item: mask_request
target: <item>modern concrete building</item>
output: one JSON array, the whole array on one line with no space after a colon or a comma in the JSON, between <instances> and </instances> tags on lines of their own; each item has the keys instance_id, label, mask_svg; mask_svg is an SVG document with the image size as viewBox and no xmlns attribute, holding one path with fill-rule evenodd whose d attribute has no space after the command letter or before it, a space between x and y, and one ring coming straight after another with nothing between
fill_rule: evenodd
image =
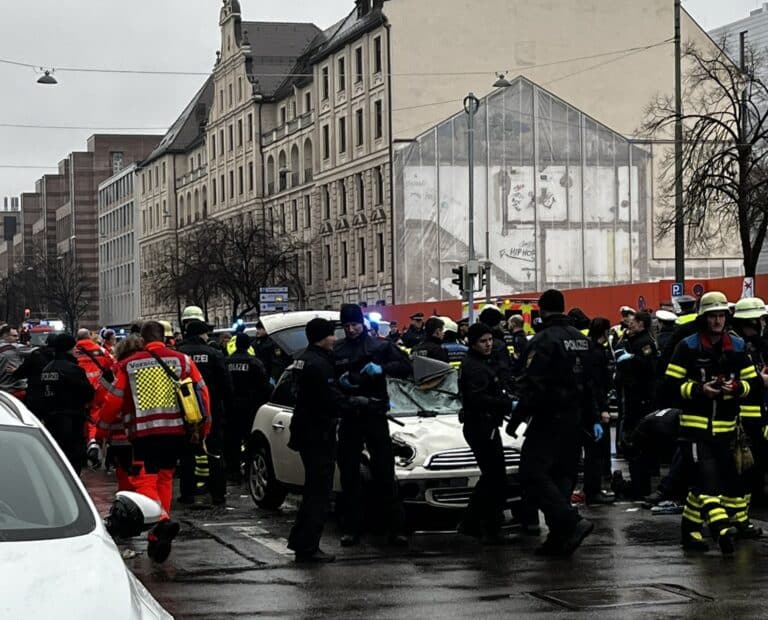
<instances>
[{"instance_id":1,"label":"modern concrete building","mask_svg":"<svg viewBox=\"0 0 768 620\"><path fill-rule=\"evenodd\" d=\"M297 257L307 308L337 307L342 301L394 303L410 298L397 265L413 247L402 241L393 210L394 166L399 145L411 142L461 110L461 102L470 90L481 97L490 93L498 71L523 77L620 138L633 137L644 120L644 109L655 96L674 91L673 3L666 1L596 0L523 3L500 0L469 3L464 0L356 0L349 14L324 32L310 24L244 21L238 0L225 0L220 15L221 48L211 75L149 159L141 164L140 210L144 231L141 241L142 315L173 319L177 310L157 297L152 275L162 248L183 238L184 230L207 217L228 218L250 215L275 233L307 242L307 250ZM652 258L658 275L673 272L673 240L658 241L649 231L646 247L636 249ZM737 273L739 262L729 252L715 260L703 256L689 261L690 270L714 275ZM650 232L659 211L657 169L653 170L645 218ZM683 37L709 47L714 44L687 13L683 13ZM220 325L229 324L228 305L212 300L208 319ZM453 135L440 137L458 149L467 140L461 123L451 123ZM458 178L467 175L466 164L452 156ZM453 198L461 203L465 189L456 184ZM648 148L655 159L667 147ZM565 274L564 280L579 281L579 274ZM614 215L622 206L615 191Z\"/></svg>"},{"instance_id":2,"label":"modern concrete building","mask_svg":"<svg viewBox=\"0 0 768 620\"><path fill-rule=\"evenodd\" d=\"M133 163L100 183L98 189L99 275L99 325L113 327L126 327L139 316L138 228L136 218L134 185L136 164Z\"/></svg>"},{"instance_id":3,"label":"modern concrete building","mask_svg":"<svg viewBox=\"0 0 768 620\"><path fill-rule=\"evenodd\" d=\"M97 222L98 184L130 163L144 159L161 138L155 135L121 135L95 134L88 139L86 151L71 153L58 164L58 174L42 176L36 183L35 192L21 194L22 234L18 241L14 238L16 264L30 264L41 265L55 257L67 258L70 254L75 264L82 267L84 275L90 286L88 309L81 323L95 329L99 320L99 275Z\"/></svg>"}]
</instances>

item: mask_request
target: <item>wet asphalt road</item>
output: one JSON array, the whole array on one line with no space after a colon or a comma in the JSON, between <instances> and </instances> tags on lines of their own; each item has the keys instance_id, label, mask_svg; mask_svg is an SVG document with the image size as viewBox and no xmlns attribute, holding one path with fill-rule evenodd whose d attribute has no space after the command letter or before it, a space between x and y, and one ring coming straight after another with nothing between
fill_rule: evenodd
<instances>
[{"instance_id":1,"label":"wet asphalt road","mask_svg":"<svg viewBox=\"0 0 768 620\"><path fill-rule=\"evenodd\" d=\"M387 548L382 538L369 537L357 548L340 548L334 522L328 524L322 547L338 556L335 564L307 567L295 565L285 542L297 507L292 497L280 512L265 512L254 507L243 486L231 485L225 509L202 505L176 510L173 517L182 522L182 530L165 565L154 565L146 556L143 538L120 548L136 552L136 556L125 561L159 601L177 618L484 618L508 617L619 618L763 618L767 616L764 594L768 579L768 538L741 543L735 555L724 559L716 548L704 555L685 553L678 545L680 516L654 516L634 503L582 509L582 514L595 522L595 531L571 559L545 559L532 555L541 538L524 536L517 544L501 548L485 547L452 532L416 532L409 550ZM87 472L83 477L100 510L108 506L114 487L113 480L103 472ZM756 522L768 530L764 513L755 512Z\"/></svg>"}]
</instances>

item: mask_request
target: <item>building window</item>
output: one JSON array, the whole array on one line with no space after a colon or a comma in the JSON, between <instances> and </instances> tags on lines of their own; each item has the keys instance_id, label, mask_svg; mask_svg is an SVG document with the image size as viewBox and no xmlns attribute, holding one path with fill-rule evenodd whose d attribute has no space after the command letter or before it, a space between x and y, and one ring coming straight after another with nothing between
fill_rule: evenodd
<instances>
[{"instance_id":1,"label":"building window","mask_svg":"<svg viewBox=\"0 0 768 620\"><path fill-rule=\"evenodd\" d=\"M355 48L355 83L361 83L363 80L363 51L362 47Z\"/></svg>"},{"instance_id":2,"label":"building window","mask_svg":"<svg viewBox=\"0 0 768 620\"><path fill-rule=\"evenodd\" d=\"M220 177L220 202L223 203L225 202L225 178L223 174Z\"/></svg>"},{"instance_id":3,"label":"building window","mask_svg":"<svg viewBox=\"0 0 768 620\"><path fill-rule=\"evenodd\" d=\"M249 191L253 191L254 187L254 171L253 162L249 162L248 165L248 189Z\"/></svg>"},{"instance_id":4,"label":"building window","mask_svg":"<svg viewBox=\"0 0 768 620\"><path fill-rule=\"evenodd\" d=\"M377 252L378 272L380 273L385 271L385 267L384 265L385 261L384 240L384 233L377 233Z\"/></svg>"},{"instance_id":5,"label":"building window","mask_svg":"<svg viewBox=\"0 0 768 620\"><path fill-rule=\"evenodd\" d=\"M338 72L337 70L338 77L338 91L341 92L345 91L346 86L345 63L345 58L338 58Z\"/></svg>"},{"instance_id":6,"label":"building window","mask_svg":"<svg viewBox=\"0 0 768 620\"><path fill-rule=\"evenodd\" d=\"M243 123L241 119L237 121L237 128L238 126L237 135L238 140L237 143L238 147L241 147L243 144Z\"/></svg>"},{"instance_id":7,"label":"building window","mask_svg":"<svg viewBox=\"0 0 768 620\"><path fill-rule=\"evenodd\" d=\"M298 209L298 200L294 199L292 202L292 231L297 231L298 229L299 214Z\"/></svg>"},{"instance_id":8,"label":"building window","mask_svg":"<svg viewBox=\"0 0 768 620\"><path fill-rule=\"evenodd\" d=\"M305 265L305 280L307 285L312 285L312 252L307 250L305 257L306 264Z\"/></svg>"},{"instance_id":9,"label":"building window","mask_svg":"<svg viewBox=\"0 0 768 620\"><path fill-rule=\"evenodd\" d=\"M211 195L212 199L212 205L216 205L217 201L217 182L215 178L212 181L212 186L211 184L212 191Z\"/></svg>"},{"instance_id":10,"label":"building window","mask_svg":"<svg viewBox=\"0 0 768 620\"><path fill-rule=\"evenodd\" d=\"M306 92L305 95L305 108L304 112L307 113L311 111L312 107L312 103L311 92Z\"/></svg>"},{"instance_id":11,"label":"building window","mask_svg":"<svg viewBox=\"0 0 768 620\"><path fill-rule=\"evenodd\" d=\"M242 83L242 78L238 76L238 101L242 101L243 94Z\"/></svg>"},{"instance_id":12,"label":"building window","mask_svg":"<svg viewBox=\"0 0 768 620\"><path fill-rule=\"evenodd\" d=\"M332 262L331 249L330 245L325 245L325 252L326 274L326 280L332 280Z\"/></svg>"},{"instance_id":13,"label":"building window","mask_svg":"<svg viewBox=\"0 0 768 620\"><path fill-rule=\"evenodd\" d=\"M307 195L308 196L304 196L304 228L311 228L311 196Z\"/></svg>"},{"instance_id":14,"label":"building window","mask_svg":"<svg viewBox=\"0 0 768 620\"><path fill-rule=\"evenodd\" d=\"M357 206L358 210L363 210L365 207L364 200L364 196L365 188L364 179L362 174L356 174L357 198Z\"/></svg>"},{"instance_id":15,"label":"building window","mask_svg":"<svg viewBox=\"0 0 768 620\"><path fill-rule=\"evenodd\" d=\"M377 206L383 204L384 184L384 177L383 172L381 167L377 167L375 170L375 187L376 185L375 203Z\"/></svg>"},{"instance_id":16,"label":"building window","mask_svg":"<svg viewBox=\"0 0 768 620\"><path fill-rule=\"evenodd\" d=\"M346 241L341 241L341 277L344 278L348 277L348 245Z\"/></svg>"},{"instance_id":17,"label":"building window","mask_svg":"<svg viewBox=\"0 0 768 620\"><path fill-rule=\"evenodd\" d=\"M166 183L166 164L164 161L162 164L162 170L161 174L162 180L162 184L165 185Z\"/></svg>"},{"instance_id":18,"label":"building window","mask_svg":"<svg viewBox=\"0 0 768 620\"><path fill-rule=\"evenodd\" d=\"M356 146L362 146L364 142L364 117L362 108L356 111Z\"/></svg>"},{"instance_id":19,"label":"building window","mask_svg":"<svg viewBox=\"0 0 768 620\"><path fill-rule=\"evenodd\" d=\"M283 234L287 231L286 223L286 218L285 203L279 205L280 225L280 233Z\"/></svg>"},{"instance_id":20,"label":"building window","mask_svg":"<svg viewBox=\"0 0 768 620\"><path fill-rule=\"evenodd\" d=\"M225 146L224 139L224 132L223 128L222 128L219 133L219 154L223 156Z\"/></svg>"},{"instance_id":21,"label":"building window","mask_svg":"<svg viewBox=\"0 0 768 620\"><path fill-rule=\"evenodd\" d=\"M380 139L383 135L383 115L382 100L377 100L374 105L375 107L375 128L374 135L375 139Z\"/></svg>"},{"instance_id":22,"label":"building window","mask_svg":"<svg viewBox=\"0 0 768 620\"><path fill-rule=\"evenodd\" d=\"M219 94L219 105L220 111L222 111L223 113L224 107L224 100L223 89L220 89Z\"/></svg>"},{"instance_id":23,"label":"building window","mask_svg":"<svg viewBox=\"0 0 768 620\"><path fill-rule=\"evenodd\" d=\"M154 166L154 185L155 187L159 186L159 170L158 166Z\"/></svg>"},{"instance_id":24,"label":"building window","mask_svg":"<svg viewBox=\"0 0 768 620\"><path fill-rule=\"evenodd\" d=\"M330 157L330 134L328 125L324 125L322 130L323 140L323 159L327 161Z\"/></svg>"},{"instance_id":25,"label":"building window","mask_svg":"<svg viewBox=\"0 0 768 620\"><path fill-rule=\"evenodd\" d=\"M341 117L338 121L338 133L339 149L339 153L346 153L346 117Z\"/></svg>"},{"instance_id":26,"label":"building window","mask_svg":"<svg viewBox=\"0 0 768 620\"><path fill-rule=\"evenodd\" d=\"M253 140L253 117L251 113L249 113L247 117L247 136L248 142L254 141Z\"/></svg>"},{"instance_id":27,"label":"building window","mask_svg":"<svg viewBox=\"0 0 768 620\"><path fill-rule=\"evenodd\" d=\"M230 190L229 195L230 199L233 199L235 194L234 174L234 170L230 170L229 173L229 184Z\"/></svg>"},{"instance_id":28,"label":"building window","mask_svg":"<svg viewBox=\"0 0 768 620\"><path fill-rule=\"evenodd\" d=\"M233 103L233 89L232 84L228 84L228 104L230 108L232 107Z\"/></svg>"},{"instance_id":29,"label":"building window","mask_svg":"<svg viewBox=\"0 0 768 620\"><path fill-rule=\"evenodd\" d=\"M285 125L287 121L287 111L285 106L281 106L279 110L280 118L280 123L281 125Z\"/></svg>"},{"instance_id":30,"label":"building window","mask_svg":"<svg viewBox=\"0 0 768 620\"><path fill-rule=\"evenodd\" d=\"M346 215L347 211L347 201L346 184L344 180L340 180L338 183L339 201L339 215Z\"/></svg>"},{"instance_id":31,"label":"building window","mask_svg":"<svg viewBox=\"0 0 768 620\"><path fill-rule=\"evenodd\" d=\"M328 185L324 185L321 190L322 197L323 219L326 220L330 219L331 216L330 211L330 191Z\"/></svg>"},{"instance_id":32,"label":"building window","mask_svg":"<svg viewBox=\"0 0 768 620\"><path fill-rule=\"evenodd\" d=\"M229 151L232 151L234 148L234 130L233 125L230 124L227 129L228 129L228 141Z\"/></svg>"},{"instance_id":33,"label":"building window","mask_svg":"<svg viewBox=\"0 0 768 620\"><path fill-rule=\"evenodd\" d=\"M296 118L297 116L297 104L295 99L291 101L291 118Z\"/></svg>"},{"instance_id":34,"label":"building window","mask_svg":"<svg viewBox=\"0 0 768 620\"><path fill-rule=\"evenodd\" d=\"M146 173L142 173L142 193L145 193L146 191Z\"/></svg>"},{"instance_id":35,"label":"building window","mask_svg":"<svg viewBox=\"0 0 768 620\"><path fill-rule=\"evenodd\" d=\"M382 73L382 53L381 36L374 37L374 73Z\"/></svg>"},{"instance_id":36,"label":"building window","mask_svg":"<svg viewBox=\"0 0 768 620\"><path fill-rule=\"evenodd\" d=\"M238 192L241 196L244 192L244 180L243 167L239 165L238 170Z\"/></svg>"},{"instance_id":37,"label":"building window","mask_svg":"<svg viewBox=\"0 0 768 620\"><path fill-rule=\"evenodd\" d=\"M365 243L365 238L361 236L358 240L358 275L364 275L366 272L366 266Z\"/></svg>"},{"instance_id":38,"label":"building window","mask_svg":"<svg viewBox=\"0 0 768 620\"><path fill-rule=\"evenodd\" d=\"M322 100L327 100L329 97L329 70L327 66L322 68L321 89L322 87Z\"/></svg>"}]
</instances>

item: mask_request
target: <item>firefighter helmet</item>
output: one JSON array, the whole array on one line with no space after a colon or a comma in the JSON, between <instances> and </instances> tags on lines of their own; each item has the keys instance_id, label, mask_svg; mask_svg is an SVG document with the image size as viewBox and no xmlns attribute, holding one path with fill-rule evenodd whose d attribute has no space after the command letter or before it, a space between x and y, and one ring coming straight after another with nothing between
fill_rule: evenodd
<instances>
[{"instance_id":1,"label":"firefighter helmet","mask_svg":"<svg viewBox=\"0 0 768 620\"><path fill-rule=\"evenodd\" d=\"M704 294L702 297L700 302L698 315L701 316L710 312L728 312L729 310L728 302L726 297L722 292L716 291L712 291Z\"/></svg>"},{"instance_id":2,"label":"firefighter helmet","mask_svg":"<svg viewBox=\"0 0 768 620\"><path fill-rule=\"evenodd\" d=\"M765 303L762 299L755 297L741 299L736 303L735 308L734 319L742 319L746 320L757 319L767 314Z\"/></svg>"},{"instance_id":3,"label":"firefighter helmet","mask_svg":"<svg viewBox=\"0 0 768 620\"><path fill-rule=\"evenodd\" d=\"M197 306L188 306L183 309L181 320L183 323L190 320L198 320L205 323L205 318L203 312L201 308Z\"/></svg>"}]
</instances>

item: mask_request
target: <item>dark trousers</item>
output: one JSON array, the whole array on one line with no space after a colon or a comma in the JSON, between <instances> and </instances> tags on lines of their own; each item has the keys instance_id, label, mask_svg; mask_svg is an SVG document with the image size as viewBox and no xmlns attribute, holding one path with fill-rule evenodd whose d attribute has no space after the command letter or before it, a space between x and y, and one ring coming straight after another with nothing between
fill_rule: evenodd
<instances>
[{"instance_id":1,"label":"dark trousers","mask_svg":"<svg viewBox=\"0 0 768 620\"><path fill-rule=\"evenodd\" d=\"M329 442L314 442L301 449L300 455L305 471L305 479L301 502L294 525L288 539L288 547L298 554L311 554L318 549L330 503L335 469L336 449L335 435Z\"/></svg>"},{"instance_id":2,"label":"dark trousers","mask_svg":"<svg viewBox=\"0 0 768 620\"><path fill-rule=\"evenodd\" d=\"M248 402L238 399L235 403L234 410L228 414L224 427L224 458L227 474L240 474L243 456L242 449L243 442L249 437L257 406L255 401Z\"/></svg>"},{"instance_id":3,"label":"dark trousers","mask_svg":"<svg viewBox=\"0 0 768 620\"><path fill-rule=\"evenodd\" d=\"M385 518L385 529L391 534L401 534L404 528L404 516L402 506L398 497L394 471L394 457L387 418L382 414L362 412L353 418L343 418L340 424L338 435L338 461L342 489L341 506L341 521L342 531L347 534L357 535L361 533L363 528L363 500L360 473L361 454L364 446L368 449L374 497L380 504L379 514Z\"/></svg>"},{"instance_id":4,"label":"dark trousers","mask_svg":"<svg viewBox=\"0 0 768 620\"><path fill-rule=\"evenodd\" d=\"M86 445L84 437L84 425L85 417L80 415L72 415L65 413L54 413L46 418L45 425L77 473L80 474L86 454Z\"/></svg>"},{"instance_id":5,"label":"dark trousers","mask_svg":"<svg viewBox=\"0 0 768 620\"><path fill-rule=\"evenodd\" d=\"M609 424L602 424L603 430L603 436L600 441L595 441L591 434L583 432L582 436L584 451L584 493L587 498L594 497L600 494L602 487L603 474L608 470L610 473L610 449L611 433Z\"/></svg>"},{"instance_id":6,"label":"dark trousers","mask_svg":"<svg viewBox=\"0 0 768 620\"><path fill-rule=\"evenodd\" d=\"M482 420L468 420L463 425L463 434L476 459L481 475L472 493L460 527L462 532L475 535L494 534L498 532L503 521L503 515L507 494L507 483L503 448L498 427Z\"/></svg>"},{"instance_id":7,"label":"dark trousers","mask_svg":"<svg viewBox=\"0 0 768 620\"><path fill-rule=\"evenodd\" d=\"M520 468L520 476L524 493L531 505L538 507L543 512L551 535L557 536L567 534L575 526L579 519L578 513L571 505L570 501L577 475L579 451L581 446L580 429L576 427L564 429L542 426L540 430L533 425L527 433L522 450Z\"/></svg>"},{"instance_id":8,"label":"dark trousers","mask_svg":"<svg viewBox=\"0 0 768 620\"><path fill-rule=\"evenodd\" d=\"M201 458L207 455L208 490L213 501L224 500L226 493L226 477L224 467L222 430L218 425L214 425L205 442L205 451L202 444L194 445L187 443L182 451L179 462L180 490L181 497L193 498L197 489L196 467L199 470L198 463L206 460Z\"/></svg>"}]
</instances>

